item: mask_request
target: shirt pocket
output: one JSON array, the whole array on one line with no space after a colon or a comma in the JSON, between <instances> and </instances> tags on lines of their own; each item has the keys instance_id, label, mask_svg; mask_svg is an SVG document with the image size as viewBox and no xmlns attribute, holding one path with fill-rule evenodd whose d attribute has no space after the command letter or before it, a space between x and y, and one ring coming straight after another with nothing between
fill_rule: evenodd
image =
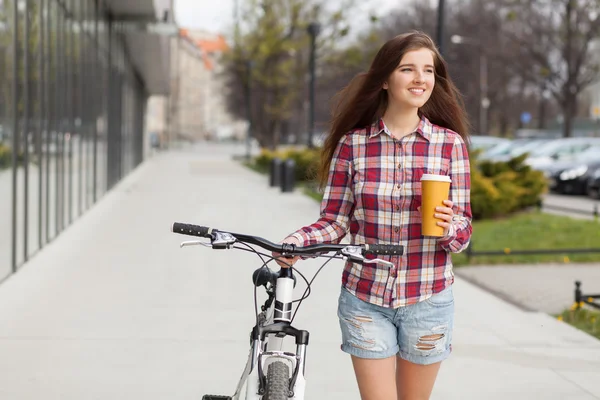
<instances>
[{"instance_id":1,"label":"shirt pocket","mask_svg":"<svg viewBox=\"0 0 600 400\"><path fill-rule=\"evenodd\" d=\"M413 206L416 207L420 205L422 196L421 179L424 174L431 174L449 176L449 160L443 158L440 160L436 160L439 162L432 162L427 165L420 165L410 168L406 172L406 177L407 181L412 183L412 196Z\"/></svg>"}]
</instances>

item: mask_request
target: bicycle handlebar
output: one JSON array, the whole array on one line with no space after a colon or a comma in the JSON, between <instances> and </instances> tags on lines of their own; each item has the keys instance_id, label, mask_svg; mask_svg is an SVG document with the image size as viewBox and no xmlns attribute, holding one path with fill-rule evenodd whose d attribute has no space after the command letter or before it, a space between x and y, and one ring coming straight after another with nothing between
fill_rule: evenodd
<instances>
[{"instance_id":1,"label":"bicycle handlebar","mask_svg":"<svg viewBox=\"0 0 600 400\"><path fill-rule=\"evenodd\" d=\"M351 256L348 251L352 252L352 249L359 247L362 255L370 254L375 255L402 255L405 247L401 245L373 244L350 245L346 244L317 244L299 247L287 243L277 244L257 236L227 232L203 226L176 222L172 226L172 232L185 235L211 239L214 248L226 248L229 243L226 235L230 235L238 241L259 246L266 250L294 256L302 256L315 255L320 253L335 252L341 252L347 256ZM218 242L219 239L226 241L222 243Z\"/></svg>"}]
</instances>

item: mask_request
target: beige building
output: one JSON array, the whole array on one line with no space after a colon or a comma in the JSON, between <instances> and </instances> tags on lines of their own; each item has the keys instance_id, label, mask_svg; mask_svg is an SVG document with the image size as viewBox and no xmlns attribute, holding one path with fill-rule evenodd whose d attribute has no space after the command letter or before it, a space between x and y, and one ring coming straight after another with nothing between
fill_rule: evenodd
<instances>
[{"instance_id":1,"label":"beige building","mask_svg":"<svg viewBox=\"0 0 600 400\"><path fill-rule=\"evenodd\" d=\"M148 132L155 132L161 136L163 142L173 140L187 140L191 141L208 140L243 139L246 134L246 121L236 119L227 112L224 94L224 82L220 75L224 67L220 62L220 55L229 48L224 37L197 30L181 29L178 37L173 38L171 44L171 95L169 99L161 98L151 99L148 105Z\"/></svg>"}]
</instances>

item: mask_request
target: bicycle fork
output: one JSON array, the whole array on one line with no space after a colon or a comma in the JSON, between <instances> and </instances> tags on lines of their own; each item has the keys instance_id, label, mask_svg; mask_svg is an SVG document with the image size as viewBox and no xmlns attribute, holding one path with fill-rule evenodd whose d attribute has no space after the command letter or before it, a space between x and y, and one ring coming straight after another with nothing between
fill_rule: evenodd
<instances>
[{"instance_id":1,"label":"bicycle fork","mask_svg":"<svg viewBox=\"0 0 600 400\"><path fill-rule=\"evenodd\" d=\"M231 399L239 400L244 384L246 384L246 400L258 400L262 398L267 384L265 367L267 368L271 361L278 360L287 361L291 366L292 372L289 383L289 399L294 400L303 400L305 391L305 358L309 335L307 331L299 330L291 326L294 281L291 268L282 268L277 280L275 298L273 306L272 321L268 321L264 326L255 326L251 332L252 345L247 363L235 393ZM284 336L295 336L296 350L295 354L281 350Z\"/></svg>"}]
</instances>

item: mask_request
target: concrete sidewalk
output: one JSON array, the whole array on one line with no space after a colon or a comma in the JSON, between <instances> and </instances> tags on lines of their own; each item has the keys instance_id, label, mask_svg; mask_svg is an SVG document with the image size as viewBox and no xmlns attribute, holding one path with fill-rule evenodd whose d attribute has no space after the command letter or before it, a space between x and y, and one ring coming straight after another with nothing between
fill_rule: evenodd
<instances>
[{"instance_id":1,"label":"concrete sidewalk","mask_svg":"<svg viewBox=\"0 0 600 400\"><path fill-rule=\"evenodd\" d=\"M200 399L204 393L231 394L247 357L249 332L254 321L251 274L260 264L254 255L237 251L215 251L201 247L179 249L179 243L186 238L169 232L172 221L195 223L238 232L251 233L276 241L298 227L316 220L320 206L301 193L283 194L267 185L267 178L250 171L231 160L231 153L244 154L244 147L205 145L196 148L163 153L147 161L10 279L0 285L0 398L9 400L154 399ZM569 399L600 399L600 341L542 313L524 311L457 277L455 289L457 309L453 356L443 364L432 399ZM349 357L339 350L340 337L336 313L342 263L338 260L323 269L313 285L313 293L303 304L293 325L312 332L307 357L307 399L359 399ZM310 280L321 264L316 259L298 265Z\"/></svg>"},{"instance_id":2,"label":"concrete sidewalk","mask_svg":"<svg viewBox=\"0 0 600 400\"><path fill-rule=\"evenodd\" d=\"M503 298L524 309L543 312L554 315L559 314L570 307L575 301L575 281L581 281L581 290L584 295L600 293L600 263L553 263L536 265L484 265L466 266L456 269L456 274L465 279Z\"/></svg>"}]
</instances>

